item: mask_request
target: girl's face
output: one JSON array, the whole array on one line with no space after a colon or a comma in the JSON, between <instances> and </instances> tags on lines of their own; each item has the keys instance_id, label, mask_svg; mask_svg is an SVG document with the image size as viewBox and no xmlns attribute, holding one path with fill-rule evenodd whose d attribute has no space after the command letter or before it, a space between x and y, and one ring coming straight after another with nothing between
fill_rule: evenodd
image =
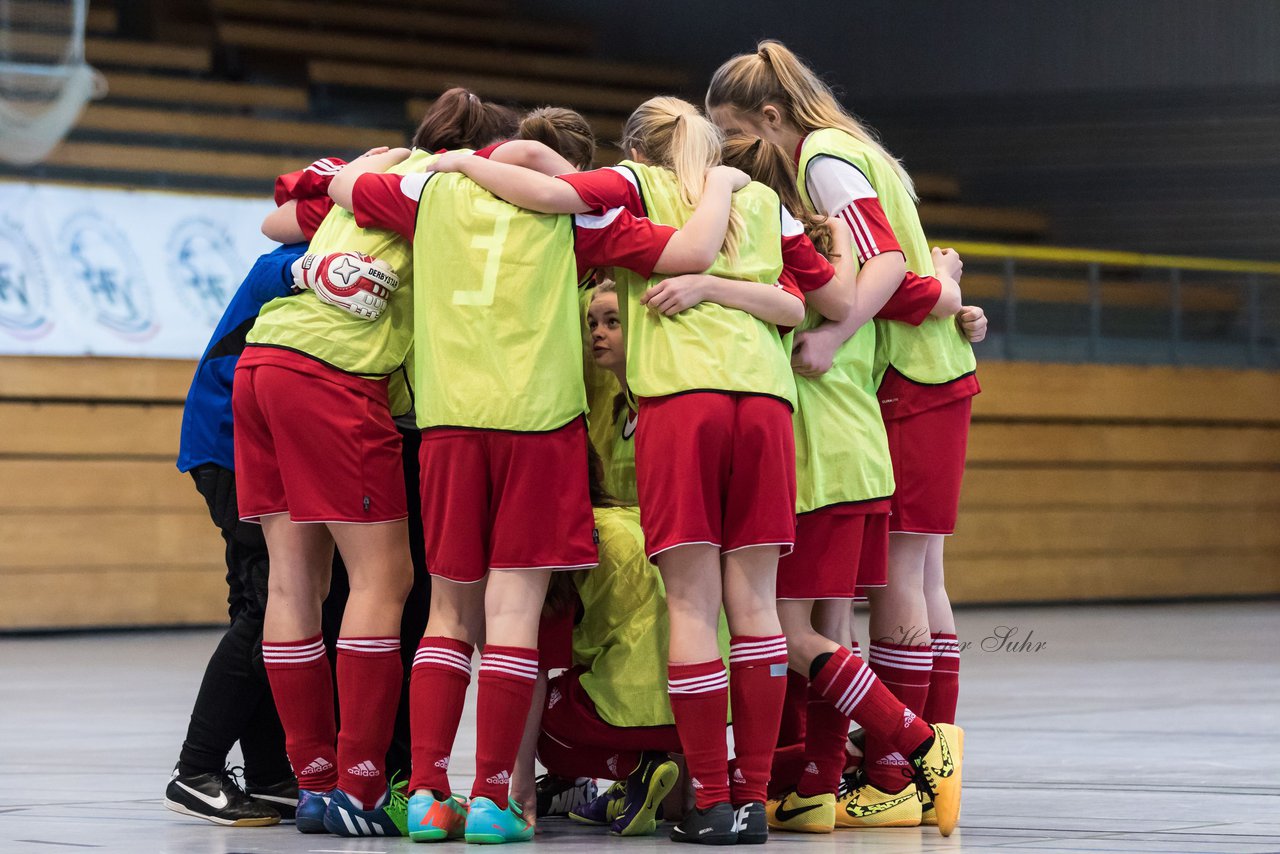
<instances>
[{"instance_id":1,"label":"girl's face","mask_svg":"<svg viewBox=\"0 0 1280 854\"><path fill-rule=\"evenodd\" d=\"M616 293L598 293L589 305L587 315L587 322L594 360L602 368L617 373L623 368L625 355L623 345L621 326L618 314L618 302Z\"/></svg>"},{"instance_id":2,"label":"girl's face","mask_svg":"<svg viewBox=\"0 0 1280 854\"><path fill-rule=\"evenodd\" d=\"M795 134L784 125L776 107L766 104L762 111L757 113L749 113L743 112L729 105L721 105L711 109L709 117L726 135L740 133L758 137L779 145L789 151Z\"/></svg>"}]
</instances>

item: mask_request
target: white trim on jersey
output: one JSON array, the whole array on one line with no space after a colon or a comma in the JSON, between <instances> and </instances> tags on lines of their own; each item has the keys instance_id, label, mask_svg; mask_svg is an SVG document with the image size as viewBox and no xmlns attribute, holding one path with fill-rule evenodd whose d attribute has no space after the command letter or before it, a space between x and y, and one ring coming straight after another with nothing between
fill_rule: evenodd
<instances>
[{"instance_id":1,"label":"white trim on jersey","mask_svg":"<svg viewBox=\"0 0 1280 854\"><path fill-rule=\"evenodd\" d=\"M407 197L415 201L420 201L423 192L427 182L434 173L434 171L410 174L402 177L399 187L402 194Z\"/></svg>"},{"instance_id":2,"label":"white trim on jersey","mask_svg":"<svg viewBox=\"0 0 1280 854\"><path fill-rule=\"evenodd\" d=\"M813 202L829 216L834 216L857 199L878 198L878 194L865 174L852 164L831 156L818 156L811 161L806 174L807 189Z\"/></svg>"},{"instance_id":3,"label":"white trim on jersey","mask_svg":"<svg viewBox=\"0 0 1280 854\"><path fill-rule=\"evenodd\" d=\"M320 175L325 175L330 176L335 175L341 170L342 166L338 165L328 158L323 158L314 162L304 170Z\"/></svg>"},{"instance_id":4,"label":"white trim on jersey","mask_svg":"<svg viewBox=\"0 0 1280 854\"><path fill-rule=\"evenodd\" d=\"M782 234L783 237L792 237L804 234L804 226L789 212L785 206L780 206Z\"/></svg>"},{"instance_id":5,"label":"white trim on jersey","mask_svg":"<svg viewBox=\"0 0 1280 854\"><path fill-rule=\"evenodd\" d=\"M574 222L576 227L595 230L603 229L609 227L625 209L621 207L617 207L606 211L603 215L574 214Z\"/></svg>"},{"instance_id":6,"label":"white trim on jersey","mask_svg":"<svg viewBox=\"0 0 1280 854\"><path fill-rule=\"evenodd\" d=\"M639 193L640 189L637 178L630 168L619 166L610 166L606 169L617 172L627 179Z\"/></svg>"}]
</instances>

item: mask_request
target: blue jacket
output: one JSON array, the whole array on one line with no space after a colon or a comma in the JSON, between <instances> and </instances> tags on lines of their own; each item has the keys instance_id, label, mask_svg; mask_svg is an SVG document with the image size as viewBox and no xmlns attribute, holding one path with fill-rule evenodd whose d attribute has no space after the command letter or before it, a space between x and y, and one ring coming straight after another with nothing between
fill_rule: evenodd
<instances>
[{"instance_id":1,"label":"blue jacket","mask_svg":"<svg viewBox=\"0 0 1280 854\"><path fill-rule=\"evenodd\" d=\"M293 283L290 267L295 259L306 252L307 244L299 243L281 247L259 258L231 299L198 365L184 408L177 467L184 472L203 464L212 463L234 471L232 415L232 391L235 367L246 343L246 338L262 307L270 300L290 294Z\"/></svg>"}]
</instances>

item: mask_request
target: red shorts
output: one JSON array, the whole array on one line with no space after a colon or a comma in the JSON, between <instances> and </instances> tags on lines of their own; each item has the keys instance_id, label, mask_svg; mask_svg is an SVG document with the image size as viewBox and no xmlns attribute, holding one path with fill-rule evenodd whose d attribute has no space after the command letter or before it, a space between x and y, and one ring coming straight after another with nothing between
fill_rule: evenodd
<instances>
[{"instance_id":1,"label":"red shorts","mask_svg":"<svg viewBox=\"0 0 1280 854\"><path fill-rule=\"evenodd\" d=\"M480 582L490 569L582 569L598 563L587 469L587 437L583 418L556 430L535 433L457 428L434 428L423 431L420 452L420 478L426 561L430 574L463 583Z\"/></svg>"},{"instance_id":2,"label":"red shorts","mask_svg":"<svg viewBox=\"0 0 1280 854\"><path fill-rule=\"evenodd\" d=\"M861 589L887 585L887 563L889 520L889 499L829 506L798 516L795 550L778 563L777 599L847 599L862 598Z\"/></svg>"},{"instance_id":3,"label":"red shorts","mask_svg":"<svg viewBox=\"0 0 1280 854\"><path fill-rule=\"evenodd\" d=\"M407 508L402 461L402 442L388 409L386 382L355 377L298 354L278 350L258 360L250 346L236 368L233 390L234 446L239 514L246 521L286 512L294 522L380 523L407 518Z\"/></svg>"},{"instance_id":4,"label":"red shorts","mask_svg":"<svg viewBox=\"0 0 1280 854\"><path fill-rule=\"evenodd\" d=\"M790 410L786 403L770 396L721 392L695 392L641 400L636 436L637 487L648 558L677 546L705 542L727 552L752 546L777 545L787 554L794 543L796 486L794 438Z\"/></svg>"},{"instance_id":5,"label":"red shorts","mask_svg":"<svg viewBox=\"0 0 1280 854\"><path fill-rule=\"evenodd\" d=\"M885 424L896 487L891 506L890 532L923 534L953 534L955 528L967 446L972 397L963 398L904 418L888 420Z\"/></svg>"}]
</instances>

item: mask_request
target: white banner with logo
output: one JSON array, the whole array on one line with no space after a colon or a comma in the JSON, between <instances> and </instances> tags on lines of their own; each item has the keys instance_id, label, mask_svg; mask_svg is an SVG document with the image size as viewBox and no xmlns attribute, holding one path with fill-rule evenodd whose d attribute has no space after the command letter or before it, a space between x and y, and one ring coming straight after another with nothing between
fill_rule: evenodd
<instances>
[{"instance_id":1,"label":"white banner with logo","mask_svg":"<svg viewBox=\"0 0 1280 854\"><path fill-rule=\"evenodd\" d=\"M275 247L260 232L261 221L272 208L271 201L161 192L97 189L0 181L0 355L78 355L178 358L199 358L224 309L256 258Z\"/></svg>"}]
</instances>

